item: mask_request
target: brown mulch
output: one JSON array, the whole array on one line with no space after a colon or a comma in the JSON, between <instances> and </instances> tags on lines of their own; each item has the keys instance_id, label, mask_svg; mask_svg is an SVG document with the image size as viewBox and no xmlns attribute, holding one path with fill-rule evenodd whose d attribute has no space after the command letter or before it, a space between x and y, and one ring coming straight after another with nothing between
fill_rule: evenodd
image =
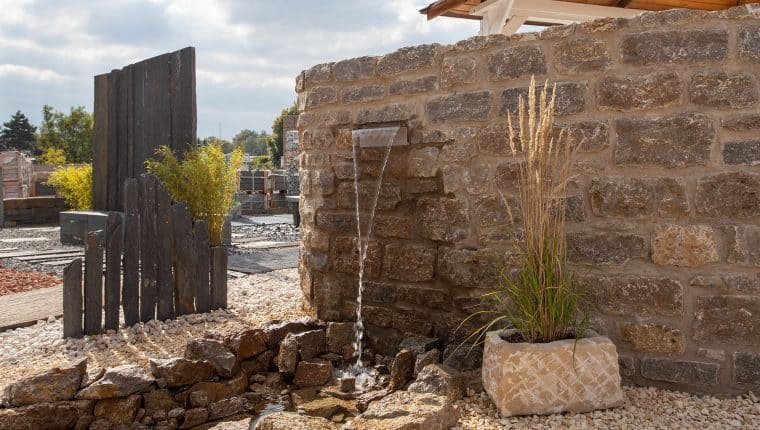
<instances>
[{"instance_id":1,"label":"brown mulch","mask_svg":"<svg viewBox=\"0 0 760 430\"><path fill-rule=\"evenodd\" d=\"M46 274L26 270L5 268L0 267L0 296L17 293L52 287L60 284L64 281L52 273Z\"/></svg>"}]
</instances>

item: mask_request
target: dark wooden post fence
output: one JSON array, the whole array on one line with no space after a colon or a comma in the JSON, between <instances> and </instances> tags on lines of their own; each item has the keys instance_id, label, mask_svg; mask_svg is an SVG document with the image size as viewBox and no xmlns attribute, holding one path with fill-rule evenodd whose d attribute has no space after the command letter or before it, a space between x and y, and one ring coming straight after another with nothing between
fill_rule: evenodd
<instances>
[{"instance_id":1,"label":"dark wooden post fence","mask_svg":"<svg viewBox=\"0 0 760 430\"><path fill-rule=\"evenodd\" d=\"M210 247L207 221L193 221L186 203L172 203L165 186L152 175L143 175L138 179L126 179L123 188L125 213L109 212L106 229L88 233L85 242L85 260L75 259L64 270L63 304L64 337L79 337L119 329L121 311L126 326L155 319L167 320L180 315L227 307L227 251L224 246Z\"/></svg>"}]
</instances>

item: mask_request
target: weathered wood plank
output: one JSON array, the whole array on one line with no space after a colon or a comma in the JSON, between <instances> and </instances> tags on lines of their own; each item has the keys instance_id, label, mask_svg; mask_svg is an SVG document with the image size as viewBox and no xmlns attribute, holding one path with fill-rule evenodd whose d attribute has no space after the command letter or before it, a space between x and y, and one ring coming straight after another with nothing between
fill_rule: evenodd
<instances>
[{"instance_id":1,"label":"weathered wood plank","mask_svg":"<svg viewBox=\"0 0 760 430\"><path fill-rule=\"evenodd\" d=\"M140 201L140 225L141 237L140 256L142 281L140 287L140 321L146 322L156 318L157 289L156 226L156 178L151 175L142 175L140 179L142 183Z\"/></svg>"},{"instance_id":2,"label":"weathered wood plank","mask_svg":"<svg viewBox=\"0 0 760 430\"><path fill-rule=\"evenodd\" d=\"M77 258L64 268L63 301L63 333L64 337L83 337L83 323L82 306L83 302L82 285L82 258Z\"/></svg>"},{"instance_id":3,"label":"weathered wood plank","mask_svg":"<svg viewBox=\"0 0 760 430\"><path fill-rule=\"evenodd\" d=\"M196 311L199 313L205 313L210 311L213 305L213 301L211 296L210 275L210 255L208 226L208 222L204 220L199 220L194 223L193 229L194 245L196 256L196 276L195 274L196 286L195 298L196 302Z\"/></svg>"},{"instance_id":4,"label":"weathered wood plank","mask_svg":"<svg viewBox=\"0 0 760 430\"><path fill-rule=\"evenodd\" d=\"M118 195L117 188L122 183L118 181L118 154L120 135L121 99L121 71L117 69L110 72L109 77L109 95L108 126L107 153L106 194L106 206L105 210L117 210L119 205L117 198Z\"/></svg>"},{"instance_id":5,"label":"weathered wood plank","mask_svg":"<svg viewBox=\"0 0 760 430\"><path fill-rule=\"evenodd\" d=\"M105 236L106 259L105 278L105 329L117 331L119 326L119 319L121 284L121 260L123 244L123 223L121 214L117 212L109 212L107 220L107 224Z\"/></svg>"},{"instance_id":6,"label":"weathered wood plank","mask_svg":"<svg viewBox=\"0 0 760 430\"><path fill-rule=\"evenodd\" d=\"M109 74L101 74L94 77L93 148L93 210L105 210L107 205L106 197L107 193L106 179L108 175L107 168L107 148L109 124L108 120L110 99L109 94Z\"/></svg>"},{"instance_id":7,"label":"weathered wood plank","mask_svg":"<svg viewBox=\"0 0 760 430\"><path fill-rule=\"evenodd\" d=\"M192 221L186 203L177 203L172 206L172 236L173 236L175 287L175 308L177 316L194 313L195 309L194 305L195 283L194 281L195 273L194 263L196 262L193 243L193 232Z\"/></svg>"},{"instance_id":8,"label":"weathered wood plank","mask_svg":"<svg viewBox=\"0 0 760 430\"><path fill-rule=\"evenodd\" d=\"M158 296L157 316L159 320L171 319L175 318L174 300L174 278L172 270L173 259L172 258L172 247L173 243L171 221L171 199L165 186L159 181L157 181L156 201L157 255L157 274Z\"/></svg>"},{"instance_id":9,"label":"weathered wood plank","mask_svg":"<svg viewBox=\"0 0 760 430\"><path fill-rule=\"evenodd\" d=\"M139 307L139 281L140 277L139 268L140 246L139 203L138 180L130 177L124 184L124 206L125 210L124 229L123 273L122 305L125 323L128 327L140 321Z\"/></svg>"},{"instance_id":10,"label":"weathered wood plank","mask_svg":"<svg viewBox=\"0 0 760 430\"><path fill-rule=\"evenodd\" d=\"M146 132L145 127L146 121L149 121L149 114L144 107L145 103L149 102L150 96L149 90L147 82L148 78L147 74L146 61L142 61L133 65L133 93L134 115L133 120L134 128L133 143L134 147L133 152L133 169L131 173L132 177L138 178L144 170L144 164L147 156L152 155L146 149L144 144Z\"/></svg>"},{"instance_id":11,"label":"weathered wood plank","mask_svg":"<svg viewBox=\"0 0 760 430\"><path fill-rule=\"evenodd\" d=\"M172 63L172 91L171 95L172 129L171 148L180 155L186 151L189 145L193 145L196 140L197 119L196 100L195 49L190 46L172 54L176 57Z\"/></svg>"},{"instance_id":12,"label":"weathered wood plank","mask_svg":"<svg viewBox=\"0 0 760 430\"><path fill-rule=\"evenodd\" d=\"M84 330L85 334L98 334L102 332L103 290L102 282L103 264L103 230L98 230L87 233L85 241L85 254L84 299L85 304L84 313Z\"/></svg>"},{"instance_id":13,"label":"weathered wood plank","mask_svg":"<svg viewBox=\"0 0 760 430\"><path fill-rule=\"evenodd\" d=\"M223 246L209 248L211 249L211 282L213 305L213 309L227 308L227 249Z\"/></svg>"}]
</instances>

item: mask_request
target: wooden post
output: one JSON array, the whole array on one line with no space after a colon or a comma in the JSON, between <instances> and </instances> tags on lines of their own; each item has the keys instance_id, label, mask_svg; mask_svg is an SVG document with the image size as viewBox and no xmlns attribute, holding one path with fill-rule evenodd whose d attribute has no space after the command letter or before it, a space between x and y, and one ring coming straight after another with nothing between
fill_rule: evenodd
<instances>
[{"instance_id":1,"label":"wooden post","mask_svg":"<svg viewBox=\"0 0 760 430\"><path fill-rule=\"evenodd\" d=\"M140 322L139 305L139 279L140 230L139 219L139 203L138 180L129 177L124 183L124 206L125 210L124 229L124 247L123 266L124 270L122 294L122 305L124 313L125 325L130 326Z\"/></svg>"},{"instance_id":2,"label":"wooden post","mask_svg":"<svg viewBox=\"0 0 760 430\"><path fill-rule=\"evenodd\" d=\"M196 309L197 313L204 313L209 312L212 308L213 303L211 295L210 278L210 252L209 243L208 222L204 220L199 220L194 223L193 231L194 245L196 256L195 275L196 289L195 293Z\"/></svg>"},{"instance_id":3,"label":"wooden post","mask_svg":"<svg viewBox=\"0 0 760 430\"><path fill-rule=\"evenodd\" d=\"M156 318L157 288L157 251L156 246L157 242L156 227L156 178L151 175L141 175L142 188L140 211L141 251L141 269L142 281L140 287L140 319L143 323Z\"/></svg>"},{"instance_id":4,"label":"wooden post","mask_svg":"<svg viewBox=\"0 0 760 430\"><path fill-rule=\"evenodd\" d=\"M82 287L82 258L77 258L67 265L64 269L63 300L63 333L64 337L74 337L78 338L83 336L83 324L82 306L83 302Z\"/></svg>"},{"instance_id":5,"label":"wooden post","mask_svg":"<svg viewBox=\"0 0 760 430\"><path fill-rule=\"evenodd\" d=\"M188 208L186 203L178 203L172 206L172 219L174 259L176 314L181 315L195 313L194 301L195 287L194 276L196 275L194 265L196 262L194 250L192 223Z\"/></svg>"},{"instance_id":6,"label":"wooden post","mask_svg":"<svg viewBox=\"0 0 760 430\"><path fill-rule=\"evenodd\" d=\"M85 243L85 272L84 293L85 301L84 324L84 330L85 334L98 334L102 332L103 292L102 280L103 266L103 230L87 232Z\"/></svg>"},{"instance_id":7,"label":"wooden post","mask_svg":"<svg viewBox=\"0 0 760 430\"><path fill-rule=\"evenodd\" d=\"M156 197L156 216L157 242L155 245L157 249L157 284L158 290L157 319L162 320L175 319L174 298L174 279L172 269L172 245L171 208L171 199L168 192L163 184L157 180Z\"/></svg>"},{"instance_id":8,"label":"wooden post","mask_svg":"<svg viewBox=\"0 0 760 430\"><path fill-rule=\"evenodd\" d=\"M225 308L227 307L227 249L223 246L211 248L211 278L213 306L214 309Z\"/></svg>"},{"instance_id":9,"label":"wooden post","mask_svg":"<svg viewBox=\"0 0 760 430\"><path fill-rule=\"evenodd\" d=\"M119 326L119 316L121 285L121 257L123 245L122 218L118 212L109 212L107 220L107 226L105 236L106 262L105 287L105 329L117 331Z\"/></svg>"}]
</instances>

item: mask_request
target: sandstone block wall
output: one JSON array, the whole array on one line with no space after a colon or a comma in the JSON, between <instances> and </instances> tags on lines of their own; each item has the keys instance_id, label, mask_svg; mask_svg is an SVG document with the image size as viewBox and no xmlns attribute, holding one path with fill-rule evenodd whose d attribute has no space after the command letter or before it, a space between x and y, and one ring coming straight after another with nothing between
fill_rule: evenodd
<instances>
[{"instance_id":1,"label":"sandstone block wall","mask_svg":"<svg viewBox=\"0 0 760 430\"><path fill-rule=\"evenodd\" d=\"M549 29L541 33L470 38L450 46L428 45L405 48L381 57L362 57L312 67L298 76L303 251L300 265L302 291L322 319L354 319L357 267L351 129L399 123L410 128L410 146L393 148L380 196L373 237L369 246L363 307L370 341L381 351L394 349L404 332L447 337L464 317L483 305L481 295L496 286L492 255L510 251L510 229L505 205L516 205L515 162L507 147L506 115L516 112L518 96L526 94L531 75L557 85L557 121L583 149L573 194L569 196L569 255L576 273L588 288L592 327L611 337L618 347L625 381L695 391L733 393L760 387L760 6L750 5L716 13L677 10L646 14L630 20L611 19ZM360 201L366 210L378 175L382 149L360 150Z\"/></svg>"}]
</instances>

